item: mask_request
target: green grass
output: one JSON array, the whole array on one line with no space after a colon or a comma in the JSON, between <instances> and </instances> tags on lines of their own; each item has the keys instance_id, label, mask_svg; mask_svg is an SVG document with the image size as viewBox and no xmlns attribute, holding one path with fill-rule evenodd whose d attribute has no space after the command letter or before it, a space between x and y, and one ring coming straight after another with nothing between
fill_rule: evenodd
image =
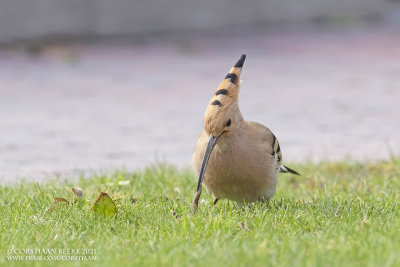
<instances>
[{"instance_id":1,"label":"green grass","mask_svg":"<svg viewBox=\"0 0 400 267\"><path fill-rule=\"evenodd\" d=\"M179 170L159 163L142 171L131 173L123 171L96 175L71 181L55 180L37 184L28 182L10 186L0 186L0 264L9 266L27 264L54 266L54 264L71 265L81 264L111 266L129 265L161 266L265 266L269 265L290 266L400 266L400 214L399 210L400 190L400 159L394 159L389 162L363 163L328 163L295 165L291 167L302 173L301 177L280 174L275 198L269 204L261 203L241 205L225 200L213 207L211 196L203 192L199 209L195 214L191 210L191 202L197 181L191 170ZM96 262L7 261L7 251L11 248L27 249L42 248L96 249ZM107 192L117 205L119 212L116 218L105 219L95 214L91 209L99 192L108 187ZM85 193L83 205L59 205L51 212L47 212L55 197L63 197L72 201L73 194L70 187L81 187ZM130 180L130 185L118 185L119 181Z\"/></svg>"}]
</instances>

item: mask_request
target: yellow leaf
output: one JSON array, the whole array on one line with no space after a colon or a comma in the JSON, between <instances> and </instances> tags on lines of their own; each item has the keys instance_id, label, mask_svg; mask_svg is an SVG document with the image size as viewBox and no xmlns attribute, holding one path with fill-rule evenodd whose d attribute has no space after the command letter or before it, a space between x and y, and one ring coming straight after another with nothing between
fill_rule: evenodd
<instances>
[{"instance_id":1,"label":"yellow leaf","mask_svg":"<svg viewBox=\"0 0 400 267\"><path fill-rule=\"evenodd\" d=\"M117 214L117 210L116 206L113 201L108 195L107 193L103 192L101 192L98 197L93 207L93 211L105 217L110 216Z\"/></svg>"}]
</instances>

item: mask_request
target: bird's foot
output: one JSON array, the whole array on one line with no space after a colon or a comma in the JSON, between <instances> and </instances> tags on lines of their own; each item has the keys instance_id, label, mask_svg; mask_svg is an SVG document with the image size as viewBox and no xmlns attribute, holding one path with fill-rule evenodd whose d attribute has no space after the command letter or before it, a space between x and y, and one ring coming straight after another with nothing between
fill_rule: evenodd
<instances>
[{"instance_id":1,"label":"bird's foot","mask_svg":"<svg viewBox=\"0 0 400 267\"><path fill-rule=\"evenodd\" d=\"M219 200L219 198L214 198L213 205L215 206Z\"/></svg>"}]
</instances>

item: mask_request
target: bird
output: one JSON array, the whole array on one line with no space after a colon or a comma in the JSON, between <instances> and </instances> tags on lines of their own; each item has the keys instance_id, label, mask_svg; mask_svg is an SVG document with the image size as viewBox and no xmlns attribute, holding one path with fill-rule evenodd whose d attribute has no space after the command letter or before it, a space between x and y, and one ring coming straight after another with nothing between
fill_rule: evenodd
<instances>
[{"instance_id":1,"label":"bird","mask_svg":"<svg viewBox=\"0 0 400 267\"><path fill-rule=\"evenodd\" d=\"M238 96L241 83L240 76L246 57L244 53L225 77L207 105L204 118L204 128L197 141L192 159L192 165L198 177L196 192L192 203L193 209L197 208L203 185L214 197L214 206L221 198L246 203L258 201L266 202L272 199L276 189L277 177L280 172L300 175L298 172L282 164L282 152L277 138L267 127L259 123L244 120L243 116L239 108Z\"/></svg>"}]
</instances>

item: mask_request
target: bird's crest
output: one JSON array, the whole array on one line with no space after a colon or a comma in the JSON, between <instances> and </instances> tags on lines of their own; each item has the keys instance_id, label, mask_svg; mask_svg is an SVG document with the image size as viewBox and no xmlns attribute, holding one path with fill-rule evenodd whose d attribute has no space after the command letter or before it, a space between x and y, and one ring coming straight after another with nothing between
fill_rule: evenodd
<instances>
[{"instance_id":1,"label":"bird's crest","mask_svg":"<svg viewBox=\"0 0 400 267\"><path fill-rule=\"evenodd\" d=\"M206 131L218 135L220 134L232 123L238 122L242 117L239 109L238 102L239 88L241 83L240 78L241 72L246 56L244 53L231 69L219 86L217 90L209 102L206 111L204 119L204 124Z\"/></svg>"},{"instance_id":2,"label":"bird's crest","mask_svg":"<svg viewBox=\"0 0 400 267\"><path fill-rule=\"evenodd\" d=\"M240 83L241 83L240 76L241 72L246 56L244 53L231 69L219 86L213 97L210 99L209 105L217 107L222 109L233 102L238 98Z\"/></svg>"}]
</instances>

